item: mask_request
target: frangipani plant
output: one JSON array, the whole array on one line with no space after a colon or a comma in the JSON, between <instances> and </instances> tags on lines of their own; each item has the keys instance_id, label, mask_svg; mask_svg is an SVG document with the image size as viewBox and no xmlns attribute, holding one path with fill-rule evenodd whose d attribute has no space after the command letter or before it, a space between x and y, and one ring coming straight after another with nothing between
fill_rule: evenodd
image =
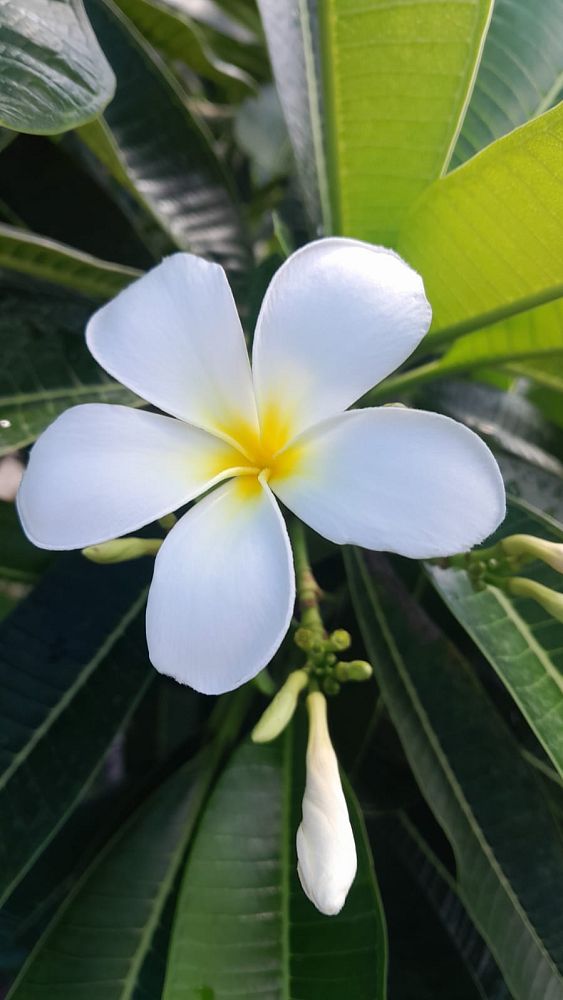
<instances>
[{"instance_id":1,"label":"frangipani plant","mask_svg":"<svg viewBox=\"0 0 563 1000\"><path fill-rule=\"evenodd\" d=\"M469 5L370 1L366 5L221 1L221 8L148 0L14 1L0 18L1 116L0 435L12 468L27 466L17 501L28 544L9 500L0 509L1 706L0 711L0 902L7 941L2 960L11 998L249 997L339 998L563 996L558 899L563 891L559 779L563 775L561 510L561 107L556 105L562 70L560 0L481 0ZM257 119L251 144L237 144L257 92L272 85L269 58L293 150L296 172L270 162L266 181Z\"/></svg>"}]
</instances>

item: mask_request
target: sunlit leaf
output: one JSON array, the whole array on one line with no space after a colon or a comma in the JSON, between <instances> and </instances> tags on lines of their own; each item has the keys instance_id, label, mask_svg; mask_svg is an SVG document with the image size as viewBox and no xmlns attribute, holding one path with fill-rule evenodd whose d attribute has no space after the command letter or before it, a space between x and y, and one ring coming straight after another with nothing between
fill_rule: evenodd
<instances>
[{"instance_id":1,"label":"sunlit leaf","mask_svg":"<svg viewBox=\"0 0 563 1000\"><path fill-rule=\"evenodd\" d=\"M90 26L81 0L0 0L0 76L2 80L0 95L0 124L22 132L43 133L62 132L96 116L110 102L115 86L115 78Z\"/></svg>"}]
</instances>

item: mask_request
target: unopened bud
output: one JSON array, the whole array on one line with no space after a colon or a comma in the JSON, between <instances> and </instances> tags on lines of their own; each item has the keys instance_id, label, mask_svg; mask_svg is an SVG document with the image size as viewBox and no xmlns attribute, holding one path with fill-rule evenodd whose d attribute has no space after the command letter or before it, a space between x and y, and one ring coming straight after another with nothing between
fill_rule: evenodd
<instances>
[{"instance_id":1,"label":"unopened bud","mask_svg":"<svg viewBox=\"0 0 563 1000\"><path fill-rule=\"evenodd\" d=\"M350 662L340 661L336 664L335 675L340 682L353 681L364 681L369 679L373 673L373 668L367 661L359 660L355 660Z\"/></svg>"},{"instance_id":2,"label":"unopened bud","mask_svg":"<svg viewBox=\"0 0 563 1000\"><path fill-rule=\"evenodd\" d=\"M533 580L522 577L513 577L506 580L506 588L507 592L514 596L528 598L533 600L540 604L551 616L559 621L563 622L563 594L557 592Z\"/></svg>"},{"instance_id":3,"label":"unopened bud","mask_svg":"<svg viewBox=\"0 0 563 1000\"><path fill-rule=\"evenodd\" d=\"M84 548L81 553L92 562L103 564L112 564L135 559L149 555L156 555L162 544L162 539L148 539L137 537L116 539Z\"/></svg>"},{"instance_id":4,"label":"unopened bud","mask_svg":"<svg viewBox=\"0 0 563 1000\"><path fill-rule=\"evenodd\" d=\"M340 690L340 683L333 677L328 676L323 679L323 684L322 684L325 694L332 696L338 694Z\"/></svg>"},{"instance_id":5,"label":"unopened bud","mask_svg":"<svg viewBox=\"0 0 563 1000\"><path fill-rule=\"evenodd\" d=\"M312 692L307 699L309 718L309 735L306 759L306 784L302 808L302 820L297 833L298 873L303 890L319 911L327 915L337 914L343 906L356 873L357 861L353 834L340 779L338 763L330 738L327 721L326 700L320 692Z\"/></svg>"},{"instance_id":6,"label":"unopened bud","mask_svg":"<svg viewBox=\"0 0 563 1000\"><path fill-rule=\"evenodd\" d=\"M308 682L308 674L303 670L297 670L290 674L284 684L267 707L253 730L251 736L252 741L256 743L263 743L272 741L284 730L290 721L295 711L300 693L306 686Z\"/></svg>"},{"instance_id":7,"label":"unopened bud","mask_svg":"<svg viewBox=\"0 0 563 1000\"><path fill-rule=\"evenodd\" d=\"M299 627L294 634L294 642L299 648L305 652L310 652L316 641L315 633L310 629Z\"/></svg>"},{"instance_id":8,"label":"unopened bud","mask_svg":"<svg viewBox=\"0 0 563 1000\"><path fill-rule=\"evenodd\" d=\"M347 650L351 644L351 636L345 629L339 629L332 632L329 638L330 647L337 652L341 652Z\"/></svg>"},{"instance_id":9,"label":"unopened bud","mask_svg":"<svg viewBox=\"0 0 563 1000\"><path fill-rule=\"evenodd\" d=\"M519 560L522 564L535 560L539 560L547 564L559 573L563 573L563 544L553 542L530 535L521 534L507 537L502 541L501 546L503 553Z\"/></svg>"}]
</instances>

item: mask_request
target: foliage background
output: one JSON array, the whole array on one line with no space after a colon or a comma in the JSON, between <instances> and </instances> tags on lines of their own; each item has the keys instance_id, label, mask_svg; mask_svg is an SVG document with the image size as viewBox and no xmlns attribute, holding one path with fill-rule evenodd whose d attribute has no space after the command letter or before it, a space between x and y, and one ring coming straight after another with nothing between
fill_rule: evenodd
<instances>
[{"instance_id":1,"label":"foliage background","mask_svg":"<svg viewBox=\"0 0 563 1000\"><path fill-rule=\"evenodd\" d=\"M326 621L352 628L356 655L372 659L376 677L369 689L344 690L331 705L331 726L344 770L359 849L360 873L342 915L324 919L303 899L295 875L294 840L303 785L303 719L270 747L253 747L244 736L267 702L252 685L215 703L156 675L147 660L142 616L151 562L95 567L77 554L53 555L33 549L21 535L10 499L0 506L0 989L16 1000L278 998L557 1000L563 997L563 627L533 605L490 588L474 594L464 574L351 550L342 554L312 538L315 572L330 596ZM522 531L563 540L563 324L562 161L563 6L560 0L436 0L258 0L106 0L0 0L0 443L2 456L22 455L53 417L78 401L142 403L96 368L82 340L89 313L164 254L180 247L220 261L229 273L249 338L267 282L290 249L321 233L341 233L394 247L422 273L434 312L433 328L415 357L365 401L403 401L449 414L481 433L497 454L509 495L509 516L499 535ZM270 668L278 681L299 656L289 641ZM536 578L561 591L558 575L533 567Z\"/></svg>"}]
</instances>

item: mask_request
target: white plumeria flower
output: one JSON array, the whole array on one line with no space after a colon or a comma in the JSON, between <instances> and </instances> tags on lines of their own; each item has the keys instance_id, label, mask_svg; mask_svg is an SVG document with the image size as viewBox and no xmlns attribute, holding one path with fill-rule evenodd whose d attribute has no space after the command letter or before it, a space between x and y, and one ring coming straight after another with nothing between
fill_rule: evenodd
<instances>
[{"instance_id":1,"label":"white plumeria flower","mask_svg":"<svg viewBox=\"0 0 563 1000\"><path fill-rule=\"evenodd\" d=\"M328 731L326 698L319 692L312 692L307 699L309 718L309 734L306 758L306 784L302 807L302 819L296 838L299 877L304 892L319 911L327 915L335 915L341 910L356 874L357 862L355 843L339 773L338 763Z\"/></svg>"},{"instance_id":2,"label":"white plumeria flower","mask_svg":"<svg viewBox=\"0 0 563 1000\"><path fill-rule=\"evenodd\" d=\"M258 673L277 650L292 617L295 587L290 543L274 494L301 519L330 540L422 558L463 552L488 535L504 517L504 490L498 466L485 444L469 429L444 416L400 408L345 409L404 361L425 335L432 317L420 277L392 251L348 239L330 238L311 243L291 256L274 276L263 302L254 339L252 372L232 295L222 267L187 253L170 256L93 315L86 332L90 352L109 373L170 417L115 405L85 404L63 413L36 442L17 500L24 529L34 544L51 549L83 548L132 532L183 505L221 483L177 522L157 555L147 610L147 635L150 657L156 668L205 694L232 690Z\"/></svg>"}]
</instances>

